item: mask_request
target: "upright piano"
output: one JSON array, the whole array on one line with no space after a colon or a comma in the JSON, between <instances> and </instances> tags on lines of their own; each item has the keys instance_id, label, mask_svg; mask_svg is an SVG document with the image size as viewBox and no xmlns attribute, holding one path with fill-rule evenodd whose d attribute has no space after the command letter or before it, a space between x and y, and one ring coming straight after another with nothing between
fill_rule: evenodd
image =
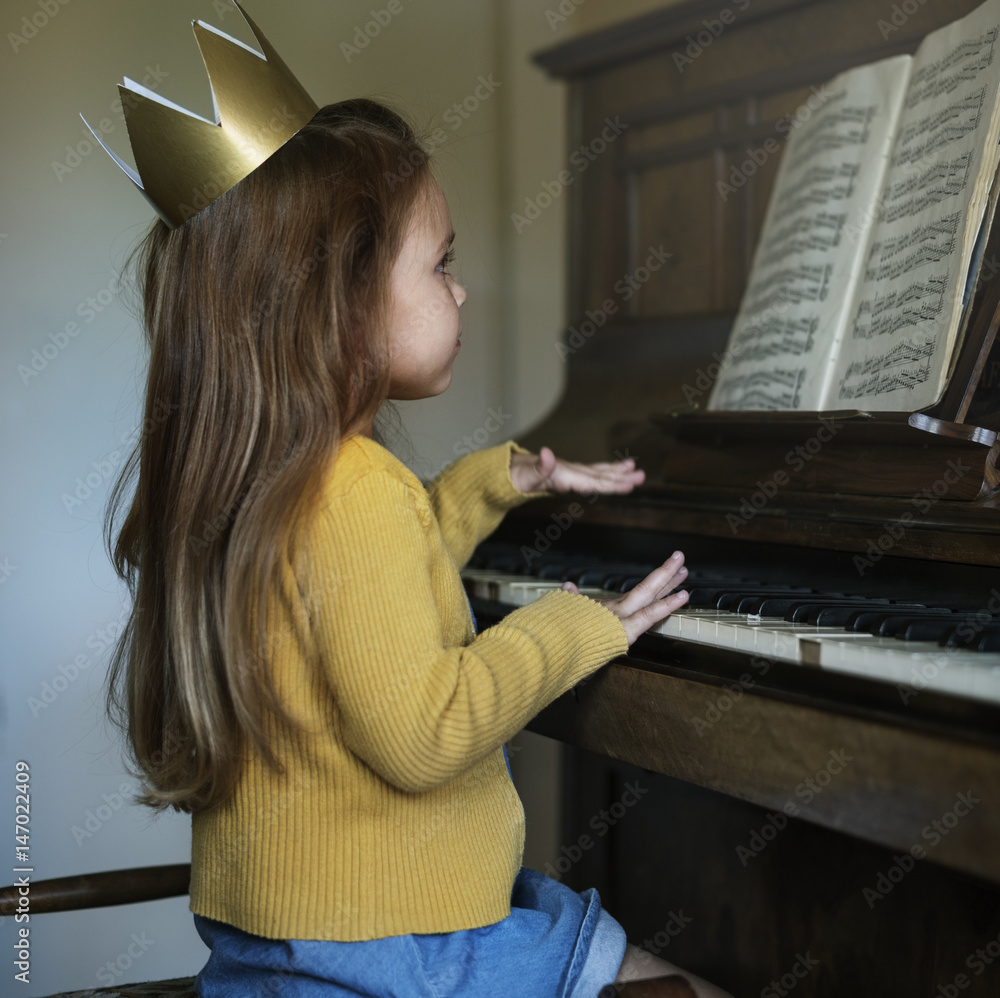
<instances>
[{"instance_id":1,"label":"upright piano","mask_svg":"<svg viewBox=\"0 0 1000 998\"><path fill-rule=\"evenodd\" d=\"M762 152L815 88L845 68L915 48L926 33L974 9L975 1L889 3L873 0L694 0L547 50L536 61L569 85L569 150L590 145L609 119L626 125L570 184L569 324L563 343L568 386L556 411L522 440L584 461L628 454L647 470L647 483L630 497L555 497L523 506L478 551L465 579L479 622L490 622L568 578L590 592L621 590L676 549L686 552L692 603L534 720L530 729L565 743L560 852L548 870L577 888L596 886L635 942L730 989L734 995L1000 995L1000 478L996 466L1000 425L1000 230L991 233L961 354L941 404L920 413L732 414L705 412L714 359L725 350L779 158ZM744 181L735 192L717 186L738 174Z\"/></svg>"}]
</instances>

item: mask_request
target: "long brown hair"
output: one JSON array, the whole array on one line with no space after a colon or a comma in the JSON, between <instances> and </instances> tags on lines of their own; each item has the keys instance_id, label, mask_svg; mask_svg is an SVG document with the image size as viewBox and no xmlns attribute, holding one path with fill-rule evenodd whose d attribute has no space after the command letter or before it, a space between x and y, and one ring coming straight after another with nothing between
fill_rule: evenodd
<instances>
[{"instance_id":1,"label":"long brown hair","mask_svg":"<svg viewBox=\"0 0 1000 998\"><path fill-rule=\"evenodd\" d=\"M196 811L221 801L234 785L249 742L274 765L264 731L270 711L285 719L266 661L267 595L296 524L342 439L370 425L388 390L387 308L390 269L405 239L411 213L430 176L426 156L409 126L391 110L373 101L355 100L328 106L258 169L176 230L157 221L134 254L150 356L142 434L111 496L106 522L107 542L118 574L127 581L134 600L130 619L110 662L108 712L123 731L143 785L140 799L154 807ZM135 481L135 490L116 541L114 528Z\"/></svg>"}]
</instances>

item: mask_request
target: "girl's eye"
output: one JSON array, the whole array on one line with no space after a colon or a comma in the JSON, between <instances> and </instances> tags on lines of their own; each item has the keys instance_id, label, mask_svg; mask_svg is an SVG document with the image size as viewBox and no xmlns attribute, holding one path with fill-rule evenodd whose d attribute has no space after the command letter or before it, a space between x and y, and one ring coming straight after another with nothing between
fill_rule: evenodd
<instances>
[{"instance_id":1,"label":"girl's eye","mask_svg":"<svg viewBox=\"0 0 1000 998\"><path fill-rule=\"evenodd\" d=\"M440 272L447 275L449 272L449 267L454 261L455 257L455 253L453 249L449 249L437 266L436 269Z\"/></svg>"}]
</instances>

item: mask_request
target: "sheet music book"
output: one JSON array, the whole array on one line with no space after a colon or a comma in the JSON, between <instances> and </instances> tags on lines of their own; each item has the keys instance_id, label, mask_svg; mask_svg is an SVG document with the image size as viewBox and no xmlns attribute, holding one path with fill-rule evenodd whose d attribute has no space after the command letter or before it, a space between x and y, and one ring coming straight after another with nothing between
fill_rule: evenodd
<instances>
[{"instance_id":1,"label":"sheet music book","mask_svg":"<svg viewBox=\"0 0 1000 998\"><path fill-rule=\"evenodd\" d=\"M911 411L935 404L944 392L965 319L992 188L1000 158L1000 0L989 0L971 14L927 36L913 56L895 57L847 71L817 92L825 99L814 113L789 135L746 289L708 406L712 410L826 410Z\"/></svg>"}]
</instances>

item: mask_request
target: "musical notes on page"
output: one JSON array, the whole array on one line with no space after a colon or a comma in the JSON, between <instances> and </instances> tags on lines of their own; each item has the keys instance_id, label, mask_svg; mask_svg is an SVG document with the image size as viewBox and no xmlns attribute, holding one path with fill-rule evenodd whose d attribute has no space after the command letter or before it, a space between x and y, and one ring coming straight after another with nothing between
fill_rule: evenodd
<instances>
[{"instance_id":1,"label":"musical notes on page","mask_svg":"<svg viewBox=\"0 0 1000 998\"><path fill-rule=\"evenodd\" d=\"M818 157L828 158L832 154L844 152L851 149L868 145L871 138L870 126L878 111L878 104L862 104L847 105L831 110L822 116L821 123L811 130L808 143L802 153L801 164L806 164ZM831 102L843 99L844 93L840 92L831 97Z\"/></svg>"},{"instance_id":2,"label":"musical notes on page","mask_svg":"<svg viewBox=\"0 0 1000 998\"><path fill-rule=\"evenodd\" d=\"M849 364L840 382L837 398L839 402L850 402L866 397L877 397L901 390L913 390L929 381L931 374L931 361L936 351L936 342L932 337L919 340L904 340L885 351L873 354Z\"/></svg>"},{"instance_id":3,"label":"musical notes on page","mask_svg":"<svg viewBox=\"0 0 1000 998\"><path fill-rule=\"evenodd\" d=\"M907 410L933 405L943 391L961 325L963 289L985 202L985 192L996 170L1000 79L1000 2L991 0L967 17L927 37L918 50L897 130L879 213L873 228L862 281L857 290L850 335L844 339L835 364L836 404L852 403L861 408Z\"/></svg>"},{"instance_id":4,"label":"musical notes on page","mask_svg":"<svg viewBox=\"0 0 1000 998\"><path fill-rule=\"evenodd\" d=\"M803 367L796 368L776 367L771 369L738 374L728 380L720 393L719 404L714 408L739 410L746 409L801 409L801 389L806 378L806 371Z\"/></svg>"},{"instance_id":5,"label":"musical notes on page","mask_svg":"<svg viewBox=\"0 0 1000 998\"><path fill-rule=\"evenodd\" d=\"M939 60L934 60L918 68L912 75L907 98L904 106L908 110L926 102L951 93L968 82L975 81L979 74L993 65L1000 28L992 27L973 38L965 40L956 45Z\"/></svg>"},{"instance_id":6,"label":"musical notes on page","mask_svg":"<svg viewBox=\"0 0 1000 998\"><path fill-rule=\"evenodd\" d=\"M914 228L894 237L877 240L873 242L865 275L865 281L881 281L912 273L926 263L937 262L954 254L956 247L956 234L962 219L962 212L955 212L945 217Z\"/></svg>"},{"instance_id":7,"label":"musical notes on page","mask_svg":"<svg viewBox=\"0 0 1000 998\"><path fill-rule=\"evenodd\" d=\"M789 215L797 215L812 206L824 208L831 203L849 200L853 195L859 170L859 163L842 162L833 165L825 166L815 166L803 172L803 175L790 185L774 215L775 223L782 223Z\"/></svg>"},{"instance_id":8,"label":"musical notes on page","mask_svg":"<svg viewBox=\"0 0 1000 998\"><path fill-rule=\"evenodd\" d=\"M762 325L749 324L742 328L734 338L731 345L732 354L745 362L768 360L777 357L799 357L809 353L813 349L818 323L817 316L795 319L774 318Z\"/></svg>"},{"instance_id":9,"label":"musical notes on page","mask_svg":"<svg viewBox=\"0 0 1000 998\"><path fill-rule=\"evenodd\" d=\"M874 198L882 183L909 70L909 57L898 57L842 74L827 87L832 95L788 140L749 282L734 328L724 370L716 384L710 404L712 408L816 408L816 400L832 373L828 353L831 336L843 335L863 262L856 240L856 218L864 218L863 232L867 233L878 210Z\"/></svg>"},{"instance_id":10,"label":"musical notes on page","mask_svg":"<svg viewBox=\"0 0 1000 998\"><path fill-rule=\"evenodd\" d=\"M760 281L755 294L747 304L747 314L754 316L769 311L782 311L793 303L825 301L832 270L832 264L809 265L801 264L777 269Z\"/></svg>"},{"instance_id":11,"label":"musical notes on page","mask_svg":"<svg viewBox=\"0 0 1000 998\"><path fill-rule=\"evenodd\" d=\"M917 163L976 132L984 121L983 113L987 90L985 85L970 93L965 94L953 103L909 124L900 134L897 146L890 165L894 168Z\"/></svg>"},{"instance_id":12,"label":"musical notes on page","mask_svg":"<svg viewBox=\"0 0 1000 998\"><path fill-rule=\"evenodd\" d=\"M895 333L900 330L938 319L944 313L946 293L949 281L948 274L943 274L924 281L911 283L901 289L884 293L878 291L870 298L864 298L859 302L852 333L853 339L870 339Z\"/></svg>"},{"instance_id":13,"label":"musical notes on page","mask_svg":"<svg viewBox=\"0 0 1000 998\"><path fill-rule=\"evenodd\" d=\"M928 208L947 199L961 196L968 184L972 154L967 150L955 159L933 163L923 171L911 174L890 185L883 205L882 220L889 222L919 214Z\"/></svg>"}]
</instances>

